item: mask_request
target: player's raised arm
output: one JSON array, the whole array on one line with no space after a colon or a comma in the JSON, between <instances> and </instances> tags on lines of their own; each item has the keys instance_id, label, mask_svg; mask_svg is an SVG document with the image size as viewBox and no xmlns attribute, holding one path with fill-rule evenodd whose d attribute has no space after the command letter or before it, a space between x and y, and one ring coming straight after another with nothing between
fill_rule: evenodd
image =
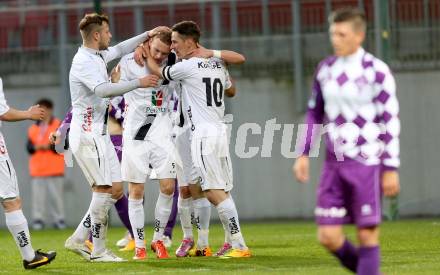
<instances>
[{"instance_id":1,"label":"player's raised arm","mask_svg":"<svg viewBox=\"0 0 440 275\"><path fill-rule=\"evenodd\" d=\"M217 50L207 49L202 46L199 44L197 44L198 48L194 50L191 54L191 57L197 57L208 58L215 57L221 59L228 64L234 64L239 65L244 63L246 59L243 55L233 51L227 50Z\"/></svg>"},{"instance_id":2,"label":"player's raised arm","mask_svg":"<svg viewBox=\"0 0 440 275\"><path fill-rule=\"evenodd\" d=\"M147 40L155 35L162 30L170 28L164 26L160 26L153 29L119 43L113 47L109 47L108 50L104 56L106 62L119 58L127 54L132 52L141 44Z\"/></svg>"},{"instance_id":3,"label":"player's raised arm","mask_svg":"<svg viewBox=\"0 0 440 275\"><path fill-rule=\"evenodd\" d=\"M94 89L95 93L100 97L104 97L105 98L109 97L120 96L128 92L138 88L156 87L158 84L158 80L159 78L155 75L148 75L144 77L125 82L122 81L117 83L112 83L106 82L99 85Z\"/></svg>"}]
</instances>

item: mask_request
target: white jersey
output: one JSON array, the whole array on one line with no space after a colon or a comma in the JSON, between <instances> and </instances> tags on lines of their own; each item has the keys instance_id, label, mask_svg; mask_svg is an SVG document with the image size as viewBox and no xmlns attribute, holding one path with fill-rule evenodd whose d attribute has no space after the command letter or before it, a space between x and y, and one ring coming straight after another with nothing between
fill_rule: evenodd
<instances>
[{"instance_id":1,"label":"white jersey","mask_svg":"<svg viewBox=\"0 0 440 275\"><path fill-rule=\"evenodd\" d=\"M232 86L228 71L223 61L216 58L203 59L205 58L191 58L170 66L164 67L162 74L163 78L169 81L173 81L180 82L181 86L181 109L184 114L185 122L189 124L193 132L197 127L201 128L206 126L215 128L223 123L224 112L225 108L224 103L224 91Z\"/></svg>"},{"instance_id":2,"label":"white jersey","mask_svg":"<svg viewBox=\"0 0 440 275\"><path fill-rule=\"evenodd\" d=\"M5 114L5 113L9 111L9 107L7 104L3 90L3 83L1 77L0 79L0 116ZM6 160L9 159L5 141L1 131L0 132L0 161ZM1 126L1 121L0 123L0 128Z\"/></svg>"},{"instance_id":3,"label":"white jersey","mask_svg":"<svg viewBox=\"0 0 440 275\"><path fill-rule=\"evenodd\" d=\"M111 47L105 51L98 51L84 47L80 47L73 59L70 71L69 79L72 107L71 135L77 135L83 133L92 133L102 135L107 133L107 121L109 100L100 97L95 94L95 88L102 83L109 82L107 71L107 62L114 58Z\"/></svg>"},{"instance_id":4,"label":"white jersey","mask_svg":"<svg viewBox=\"0 0 440 275\"><path fill-rule=\"evenodd\" d=\"M138 140L147 140L157 139L170 135L172 124L170 114L174 106L172 99L174 82L166 85L162 84L153 88L139 88L129 92L124 95L125 103L124 136L126 138ZM129 81L143 77L151 73L147 66L141 67L135 62L133 53L123 56L120 62L121 72L121 81Z\"/></svg>"}]
</instances>

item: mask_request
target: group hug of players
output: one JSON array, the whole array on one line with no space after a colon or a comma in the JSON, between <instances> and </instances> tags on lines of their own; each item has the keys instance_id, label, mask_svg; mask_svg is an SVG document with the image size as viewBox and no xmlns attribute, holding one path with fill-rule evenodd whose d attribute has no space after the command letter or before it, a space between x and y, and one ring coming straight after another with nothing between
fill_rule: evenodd
<instances>
[{"instance_id":1,"label":"group hug of players","mask_svg":"<svg viewBox=\"0 0 440 275\"><path fill-rule=\"evenodd\" d=\"M208 50L199 45L200 31L196 23L186 20L171 27L159 27L110 47L111 36L108 17L96 14L87 14L79 24L83 44L73 59L69 77L72 107L59 130L50 137L54 144L60 143L63 135L67 132L70 149L94 192L87 212L75 231L65 242L66 248L93 262L118 262L125 261L106 248L106 240L109 209L114 205L133 239L134 261L147 259L147 243L144 232L144 185L153 169L159 181L160 189L155 210L154 234L150 246L158 258L169 258L163 236L172 208L176 176L179 184L178 209L184 237L176 253L176 257L197 256L213 256L208 239L211 204L216 208L225 232L225 244L213 255L226 258L251 257L242 235L236 207L230 193L232 186L232 169L228 146L227 129L223 121L224 111L224 95L233 96L236 90L225 65L244 63L244 56L231 51ZM308 126L304 142L303 155L296 160L292 170L299 182L306 182L309 178L309 154L316 135L315 125L326 125L326 158L318 191L315 215L317 219L319 241L348 269L362 275L377 275L380 269L379 226L381 219L380 199L382 194L395 197L400 188L397 170L400 164L399 153L400 119L394 78L387 65L362 48L366 30L366 17L361 11L350 8L335 11L330 18L330 39L335 53L319 64L315 74L306 119ZM56 256L55 251L46 253L32 248L27 222L22 212L15 172L8 156L3 136L0 134L0 196L5 211L6 223L20 250L25 268L34 268L51 262ZM28 119L41 120L44 111L35 105L25 112L8 107L1 89L0 98L0 120L11 121ZM354 246L345 236L341 226L346 223L356 223L359 247ZM109 77L107 63L122 58ZM194 241L191 220L192 210L198 235L197 242ZM130 183L128 200L123 191L123 181Z\"/></svg>"},{"instance_id":2,"label":"group hug of players","mask_svg":"<svg viewBox=\"0 0 440 275\"><path fill-rule=\"evenodd\" d=\"M242 236L236 207L229 193L232 188L232 170L227 139L227 129L223 122L225 94L233 94L235 90L226 67L227 63L244 63L244 56L230 51L214 51L205 49L199 45L200 31L195 22L184 21L174 25L172 30L166 27L159 27L122 42L113 47L109 47L111 36L108 19L105 15L87 14L78 25L84 42L73 59L69 77L72 108L61 128L68 128L69 147L93 191L92 199L89 209L73 234L66 240L65 247L91 261L98 262L114 262L125 261L106 248L108 212L112 205L127 203L126 213L118 212L122 221L128 216L130 222L124 222L133 237L135 260L147 259L147 242L144 231L144 186L154 168L160 188L155 210L154 233L150 246L158 258L168 258L169 254L163 240L163 234L172 210L175 182L177 173L180 194L178 206L184 237L176 253L176 257L213 255L208 240L211 203L216 207L225 231L225 243L215 255L221 257L247 257L251 256ZM194 241L191 222L191 209L193 209L198 235L197 245ZM121 57L120 62L109 77L106 63ZM63 129L51 136L53 143L58 142L63 133ZM122 182L129 182L128 201L124 195ZM119 121L123 125L109 126L110 121ZM122 132L122 138L116 138L115 132Z\"/></svg>"}]
</instances>

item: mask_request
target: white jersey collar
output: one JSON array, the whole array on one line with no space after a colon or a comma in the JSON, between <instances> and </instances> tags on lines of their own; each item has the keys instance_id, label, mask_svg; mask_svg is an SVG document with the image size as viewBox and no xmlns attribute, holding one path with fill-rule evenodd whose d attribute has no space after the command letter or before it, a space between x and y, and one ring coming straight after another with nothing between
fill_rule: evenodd
<instances>
[{"instance_id":1,"label":"white jersey collar","mask_svg":"<svg viewBox=\"0 0 440 275\"><path fill-rule=\"evenodd\" d=\"M80 46L79 49L81 51L83 51L90 54L97 55L101 55L101 52L98 50L97 50L83 46Z\"/></svg>"},{"instance_id":2,"label":"white jersey collar","mask_svg":"<svg viewBox=\"0 0 440 275\"><path fill-rule=\"evenodd\" d=\"M365 51L361 46L356 52L350 55L342 57L341 58L342 61L345 62L349 63L358 61L362 60L363 57L365 53Z\"/></svg>"}]
</instances>

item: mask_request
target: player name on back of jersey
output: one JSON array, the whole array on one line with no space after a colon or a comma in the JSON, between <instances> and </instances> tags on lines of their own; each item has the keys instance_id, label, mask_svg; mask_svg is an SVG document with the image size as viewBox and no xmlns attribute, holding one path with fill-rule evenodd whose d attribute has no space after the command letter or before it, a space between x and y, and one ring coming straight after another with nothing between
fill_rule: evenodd
<instances>
[{"instance_id":1,"label":"player name on back of jersey","mask_svg":"<svg viewBox=\"0 0 440 275\"><path fill-rule=\"evenodd\" d=\"M221 69L223 68L221 63L219 61L211 59L209 59L207 60L198 62L198 68L201 69Z\"/></svg>"}]
</instances>

